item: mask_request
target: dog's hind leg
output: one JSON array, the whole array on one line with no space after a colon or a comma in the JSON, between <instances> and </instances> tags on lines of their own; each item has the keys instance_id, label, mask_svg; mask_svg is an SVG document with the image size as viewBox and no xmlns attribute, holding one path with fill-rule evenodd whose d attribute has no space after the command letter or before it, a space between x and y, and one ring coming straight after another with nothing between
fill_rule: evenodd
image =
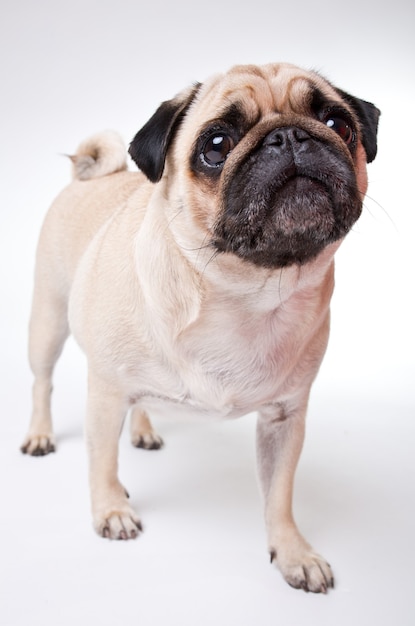
<instances>
[{"instance_id":1,"label":"dog's hind leg","mask_svg":"<svg viewBox=\"0 0 415 626\"><path fill-rule=\"evenodd\" d=\"M143 448L149 450L154 450L159 449L164 445L162 439L154 430L146 412L137 406L132 409L130 420L130 433L132 445L138 448Z\"/></svg>"},{"instance_id":2,"label":"dog's hind leg","mask_svg":"<svg viewBox=\"0 0 415 626\"><path fill-rule=\"evenodd\" d=\"M22 452L35 456L41 456L55 451L55 442L53 432L50 402L52 389L52 377L55 364L61 353L64 344L69 332L67 317L67 297L61 292L61 286L57 291L55 284L51 285L51 268L38 267L36 276L29 332L29 359L31 368L34 375L32 415L29 430L21 448Z\"/></svg>"}]
</instances>

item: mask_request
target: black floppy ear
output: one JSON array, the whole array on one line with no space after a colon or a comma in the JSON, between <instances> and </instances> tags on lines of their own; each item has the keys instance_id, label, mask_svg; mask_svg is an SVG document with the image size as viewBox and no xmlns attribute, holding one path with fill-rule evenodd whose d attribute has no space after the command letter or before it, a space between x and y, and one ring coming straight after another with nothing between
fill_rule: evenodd
<instances>
[{"instance_id":1,"label":"black floppy ear","mask_svg":"<svg viewBox=\"0 0 415 626\"><path fill-rule=\"evenodd\" d=\"M337 91L341 96L351 107L357 116L360 122L362 135L362 142L366 152L368 164L375 159L377 152L377 137L378 123L381 112L376 106L371 103L353 96L337 88Z\"/></svg>"},{"instance_id":2,"label":"black floppy ear","mask_svg":"<svg viewBox=\"0 0 415 626\"><path fill-rule=\"evenodd\" d=\"M129 147L129 154L137 165L152 183L158 182L161 178L164 168L165 160L168 148L179 125L186 111L193 100L201 84L196 84L191 90L180 94L171 100L163 102L142 129L137 132Z\"/></svg>"}]
</instances>

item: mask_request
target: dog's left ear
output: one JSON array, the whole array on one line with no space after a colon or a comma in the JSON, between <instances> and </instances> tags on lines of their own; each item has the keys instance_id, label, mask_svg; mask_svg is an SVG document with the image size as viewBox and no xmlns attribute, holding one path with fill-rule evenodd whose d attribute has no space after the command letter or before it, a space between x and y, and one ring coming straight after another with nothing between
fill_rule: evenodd
<instances>
[{"instance_id":1,"label":"dog's left ear","mask_svg":"<svg viewBox=\"0 0 415 626\"><path fill-rule=\"evenodd\" d=\"M360 122L362 135L362 142L366 152L368 164L375 159L377 152L377 139L378 123L381 112L376 106L371 103L351 95L339 89L336 90L342 98L349 104L357 116Z\"/></svg>"},{"instance_id":2,"label":"dog's left ear","mask_svg":"<svg viewBox=\"0 0 415 626\"><path fill-rule=\"evenodd\" d=\"M140 169L152 183L157 183L161 178L163 173L167 150L189 106L194 99L201 84L196 84L192 89L180 94L171 100L163 102L142 129L137 132L129 147L129 154Z\"/></svg>"}]
</instances>

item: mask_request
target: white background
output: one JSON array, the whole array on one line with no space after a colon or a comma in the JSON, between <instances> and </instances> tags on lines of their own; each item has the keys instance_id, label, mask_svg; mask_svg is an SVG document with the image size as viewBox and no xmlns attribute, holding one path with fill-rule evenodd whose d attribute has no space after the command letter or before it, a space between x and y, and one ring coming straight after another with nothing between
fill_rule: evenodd
<instances>
[{"instance_id":1,"label":"white background","mask_svg":"<svg viewBox=\"0 0 415 626\"><path fill-rule=\"evenodd\" d=\"M395 0L387 5L375 1L339 3L215 0L209 2L152 0L144 5L138 0L2 0L0 11L1 115L0 156L1 160L0 247L1 289L0 554L0 623L4 626L64 626L75 623L108 626L122 624L200 626L303 625L408 626L414 624L414 442L414 214L414 5L412 0ZM82 426L85 397L85 366L83 357L71 340L59 365L55 381L54 410L59 451L46 458L27 458L18 451L29 420L31 378L25 355L35 247L42 218L52 199L69 179L69 164L60 154L73 151L82 138L102 128L117 128L128 142L161 102L191 83L238 63L259 63L284 60L317 69L343 89L376 103L382 109L378 158L369 168L370 186L363 216L337 255L337 279L330 346L311 399L306 444L297 475L295 505L297 520L306 537L332 562L338 587L324 598L289 588L268 561L254 460L254 415L227 424L159 423L158 427L167 444L161 453L133 450L124 434L121 443L121 474L143 519L146 531L137 542L110 542L97 538L91 530Z\"/></svg>"}]
</instances>

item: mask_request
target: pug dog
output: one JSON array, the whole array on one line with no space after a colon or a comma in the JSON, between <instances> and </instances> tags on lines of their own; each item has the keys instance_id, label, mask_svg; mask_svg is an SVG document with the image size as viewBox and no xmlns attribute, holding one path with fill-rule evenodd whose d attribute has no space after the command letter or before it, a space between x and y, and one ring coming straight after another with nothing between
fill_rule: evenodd
<instances>
[{"instance_id":1,"label":"pug dog","mask_svg":"<svg viewBox=\"0 0 415 626\"><path fill-rule=\"evenodd\" d=\"M330 301L333 290L334 254L359 217L367 187L366 165L376 157L379 109L338 89L318 74L285 63L260 66L238 66L186 90L161 106L133 139L128 151L140 171L127 172L126 151L117 133L107 131L87 139L72 157L73 181L55 200L46 217L39 240L30 328L30 362L34 375L32 420L21 451L34 456L55 451L50 406L52 371L70 331L88 357L88 388L86 426L93 522L96 531L105 538L126 540L138 537L143 527L117 474L118 439L127 413L131 408L131 438L135 447L160 448L163 442L153 429L148 416L182 413L207 418L233 418L257 411L257 449L270 556L290 586L324 594L333 584L332 569L299 533L292 512L293 479L303 442L308 396L328 343Z\"/></svg>"}]
</instances>

